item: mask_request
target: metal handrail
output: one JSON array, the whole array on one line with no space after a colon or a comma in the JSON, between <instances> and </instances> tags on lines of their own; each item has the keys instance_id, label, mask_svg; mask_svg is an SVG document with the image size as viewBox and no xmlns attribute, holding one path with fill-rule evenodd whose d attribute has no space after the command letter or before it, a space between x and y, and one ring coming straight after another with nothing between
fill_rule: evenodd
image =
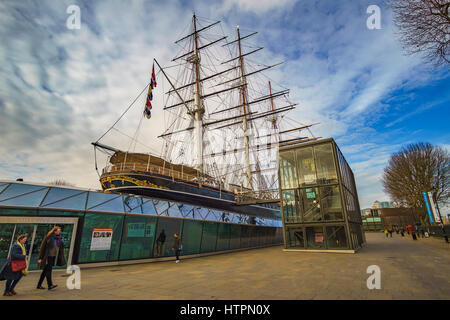
<instances>
[{"instance_id":1,"label":"metal handrail","mask_svg":"<svg viewBox=\"0 0 450 320\"><path fill-rule=\"evenodd\" d=\"M108 165L102 170L102 174L111 173L130 170L135 171L140 171L153 173L163 175L170 177L174 179L175 178L191 182L197 183L201 183L202 185L209 186L215 188L220 188L222 191L222 187L219 183L215 184L209 182L211 181L205 181L201 182L201 176L197 176L184 173L182 173L179 171L150 164L151 165L144 165L140 163L121 163L116 165ZM211 180L210 178L207 180Z\"/></svg>"}]
</instances>

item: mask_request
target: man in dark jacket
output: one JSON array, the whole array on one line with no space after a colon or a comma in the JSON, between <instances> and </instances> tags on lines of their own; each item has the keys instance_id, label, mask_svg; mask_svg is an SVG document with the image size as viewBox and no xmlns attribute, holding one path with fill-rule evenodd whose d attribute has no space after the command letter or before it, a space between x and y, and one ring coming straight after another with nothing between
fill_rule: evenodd
<instances>
[{"instance_id":1,"label":"man in dark jacket","mask_svg":"<svg viewBox=\"0 0 450 320\"><path fill-rule=\"evenodd\" d=\"M61 229L59 226L55 226L47 235L43 240L40 249L38 263L42 271L37 287L37 289L43 289L42 284L46 277L49 291L57 287L57 285L54 285L52 281L52 269L54 265L60 266L64 266L66 263L64 255L64 244L61 237Z\"/></svg>"},{"instance_id":2,"label":"man in dark jacket","mask_svg":"<svg viewBox=\"0 0 450 320\"><path fill-rule=\"evenodd\" d=\"M176 262L177 264L180 260L179 261L179 256L182 246L181 240L176 232L174 235L174 244L172 248L172 251L175 251L176 255Z\"/></svg>"}]
</instances>

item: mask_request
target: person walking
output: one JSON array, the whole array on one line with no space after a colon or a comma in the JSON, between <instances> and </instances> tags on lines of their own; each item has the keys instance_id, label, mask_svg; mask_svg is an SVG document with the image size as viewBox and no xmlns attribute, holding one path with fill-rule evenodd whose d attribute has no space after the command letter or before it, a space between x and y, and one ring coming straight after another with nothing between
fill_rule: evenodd
<instances>
[{"instance_id":1,"label":"person walking","mask_svg":"<svg viewBox=\"0 0 450 320\"><path fill-rule=\"evenodd\" d=\"M389 234L387 227L384 231L386 239L387 237L388 239L388 232Z\"/></svg>"},{"instance_id":2,"label":"person walking","mask_svg":"<svg viewBox=\"0 0 450 320\"><path fill-rule=\"evenodd\" d=\"M179 256L182 246L181 239L180 239L178 234L176 232L174 235L174 244L172 248L172 251L175 251L176 257L176 263L179 263Z\"/></svg>"},{"instance_id":3,"label":"person walking","mask_svg":"<svg viewBox=\"0 0 450 320\"><path fill-rule=\"evenodd\" d=\"M423 226L421 226L420 231L422 238L425 238L425 231Z\"/></svg>"},{"instance_id":4,"label":"person walking","mask_svg":"<svg viewBox=\"0 0 450 320\"><path fill-rule=\"evenodd\" d=\"M2 268L0 272L0 281L6 280L5 290L3 296L12 296L18 293L14 290L18 283L22 278L22 277L28 273L28 267L27 263L28 257L26 254L25 244L27 240L27 235L22 234L17 237L17 242L14 243L11 248L11 252L10 256ZM14 271L18 266L19 270ZM15 265L17 261L19 265Z\"/></svg>"},{"instance_id":5,"label":"person walking","mask_svg":"<svg viewBox=\"0 0 450 320\"><path fill-rule=\"evenodd\" d=\"M51 229L43 240L40 248L39 255L38 264L42 271L40 278L37 285L37 289L46 289L42 285L45 277L48 285L48 290L51 290L57 287L57 285L53 284L52 277L52 269L54 265L60 266L64 266L66 263L64 255L64 244L62 240L61 233L61 228L58 226L56 226Z\"/></svg>"},{"instance_id":6,"label":"person walking","mask_svg":"<svg viewBox=\"0 0 450 320\"><path fill-rule=\"evenodd\" d=\"M159 235L157 239L157 254L158 256L162 256L164 245L166 239L165 230L163 229Z\"/></svg>"},{"instance_id":7,"label":"person walking","mask_svg":"<svg viewBox=\"0 0 450 320\"><path fill-rule=\"evenodd\" d=\"M405 231L404 227L403 226L400 232L402 237L404 237Z\"/></svg>"},{"instance_id":8,"label":"person walking","mask_svg":"<svg viewBox=\"0 0 450 320\"><path fill-rule=\"evenodd\" d=\"M392 238L392 234L393 232L392 228L389 228L388 233L389 231L390 238Z\"/></svg>"}]
</instances>

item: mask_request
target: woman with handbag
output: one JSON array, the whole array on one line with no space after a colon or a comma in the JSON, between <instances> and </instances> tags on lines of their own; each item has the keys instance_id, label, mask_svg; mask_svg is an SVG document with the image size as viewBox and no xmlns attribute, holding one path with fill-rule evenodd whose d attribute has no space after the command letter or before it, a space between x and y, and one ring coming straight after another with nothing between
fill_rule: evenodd
<instances>
[{"instance_id":1,"label":"woman with handbag","mask_svg":"<svg viewBox=\"0 0 450 320\"><path fill-rule=\"evenodd\" d=\"M39 281L37 285L37 289L43 289L42 284L46 277L49 291L57 287L57 285L54 285L52 281L52 269L54 265L60 266L64 266L66 263L64 255L64 243L62 242L61 231L61 227L56 226L51 229L43 240L41 246L39 254L38 264L42 271Z\"/></svg>"},{"instance_id":2,"label":"woman with handbag","mask_svg":"<svg viewBox=\"0 0 450 320\"><path fill-rule=\"evenodd\" d=\"M26 253L25 244L27 240L27 235L22 234L17 237L17 242L12 245L10 257L0 272L0 280L6 280L6 284L4 294L4 296L12 296L17 294L14 289L23 276L28 273L27 257Z\"/></svg>"}]
</instances>

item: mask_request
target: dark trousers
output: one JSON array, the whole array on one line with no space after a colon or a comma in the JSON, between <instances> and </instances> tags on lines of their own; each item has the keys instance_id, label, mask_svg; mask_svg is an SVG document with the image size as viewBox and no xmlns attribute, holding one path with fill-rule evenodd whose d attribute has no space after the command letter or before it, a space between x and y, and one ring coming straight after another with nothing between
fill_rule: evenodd
<instances>
[{"instance_id":1,"label":"dark trousers","mask_svg":"<svg viewBox=\"0 0 450 320\"><path fill-rule=\"evenodd\" d=\"M41 286L44 280L44 278L46 278L48 286L49 287L53 285L52 280L52 269L55 263L55 257L48 257L47 262L43 270L42 271L38 284L38 287Z\"/></svg>"},{"instance_id":2,"label":"dark trousers","mask_svg":"<svg viewBox=\"0 0 450 320\"><path fill-rule=\"evenodd\" d=\"M177 249L176 252L176 260L179 260L179 255L181 250Z\"/></svg>"},{"instance_id":3,"label":"dark trousers","mask_svg":"<svg viewBox=\"0 0 450 320\"><path fill-rule=\"evenodd\" d=\"M22 271L20 271L20 275L18 279L16 280L7 280L6 282L5 293L7 292L11 292L16 286L23 276Z\"/></svg>"}]
</instances>

